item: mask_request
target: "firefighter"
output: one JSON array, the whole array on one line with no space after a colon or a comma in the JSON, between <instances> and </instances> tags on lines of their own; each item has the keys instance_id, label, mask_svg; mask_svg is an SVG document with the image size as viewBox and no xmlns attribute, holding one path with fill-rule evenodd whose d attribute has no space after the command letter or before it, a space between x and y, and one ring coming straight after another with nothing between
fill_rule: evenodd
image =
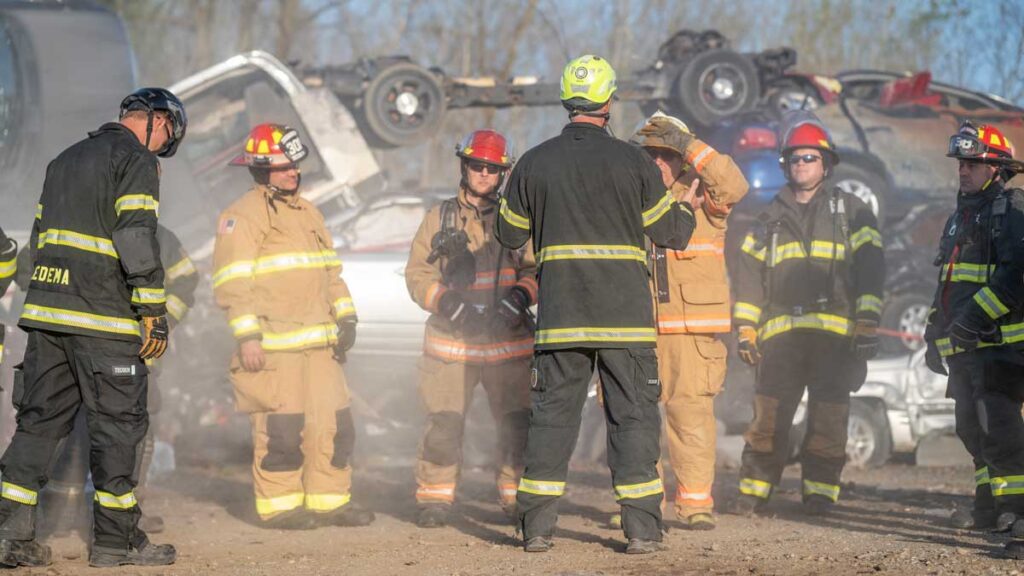
<instances>
[{"instance_id":1,"label":"firefighter","mask_svg":"<svg viewBox=\"0 0 1024 576\"><path fill-rule=\"evenodd\" d=\"M254 446L253 472L256 512L266 527L309 528L317 524L364 526L374 521L373 513L350 501L351 460L355 437L349 394L341 364L355 341L357 316L347 285L341 277L341 264L319 210L299 194L301 176L298 164L309 154L296 130L280 124L260 124L252 129L239 156L230 164L248 167L256 185L220 215L214 255L214 290L217 304L224 309L239 347L229 366L239 411L250 414Z\"/></svg>"},{"instance_id":2,"label":"firefighter","mask_svg":"<svg viewBox=\"0 0 1024 576\"><path fill-rule=\"evenodd\" d=\"M748 516L766 502L778 485L788 457L788 437L794 414L806 389L808 396L807 431L800 454L804 511L810 515L828 514L840 494L839 482L845 459L850 394L862 385L866 376L866 361L878 352L877 330L884 277L882 242L875 216L862 200L825 183L839 159L829 133L813 114L801 110L784 118L780 132L782 168L788 182L759 216L742 243L736 279L737 295L733 316L738 335L738 353L744 362L758 366L753 419L746 433L740 473L739 496L733 501L731 512Z\"/></svg>"},{"instance_id":3,"label":"firefighter","mask_svg":"<svg viewBox=\"0 0 1024 576\"><path fill-rule=\"evenodd\" d=\"M670 460L677 482L675 501L676 514L689 529L709 530L714 528L712 489L714 478L716 438L714 399L725 379L727 349L720 336L731 331L730 295L724 257L727 216L748 190L747 181L733 160L694 136L681 120L659 113L648 119L632 140L644 148L660 169L663 182L678 200L684 200L693 188L696 228L684 252L655 247L651 252L654 264L653 282L658 333L657 348Z\"/></svg>"},{"instance_id":4,"label":"firefighter","mask_svg":"<svg viewBox=\"0 0 1024 576\"><path fill-rule=\"evenodd\" d=\"M1024 423L1021 418L1021 402L1024 389L1019 348L1024 339L1024 252L1021 242L1024 232L1024 192L1004 187L1010 175L1004 168L1013 155L1010 143L995 126L964 123L951 139L947 156L958 160L960 184L956 209L944 226L935 263L939 268L939 282L925 335L927 345L926 362L933 371L944 375L943 357L949 365L947 395L955 400L956 432L974 459L976 492L972 514L954 514L953 522L959 527L1012 528L1017 517L1024 517ZM1024 545L1017 541L1007 544L1007 550L1016 557L1024 559Z\"/></svg>"},{"instance_id":5,"label":"firefighter","mask_svg":"<svg viewBox=\"0 0 1024 576\"><path fill-rule=\"evenodd\" d=\"M532 237L539 271L538 322L531 388L531 410L524 472L517 491L518 519L527 552L544 552L551 548L559 498L564 492L569 460L579 432L581 413L593 372L599 373L608 425L608 461L630 553L650 553L663 549L660 505L664 491L656 467L660 452L659 376L655 348L657 341L646 262L645 235L658 245L678 250L684 249L696 223L688 200L679 203L666 188L656 166L641 149L614 138L606 129L617 78L607 60L587 54L568 63L561 78L561 100L571 119L559 135L528 151L512 170L506 192L500 203L497 238L506 248L518 249Z\"/></svg>"},{"instance_id":6,"label":"firefighter","mask_svg":"<svg viewBox=\"0 0 1024 576\"><path fill-rule=\"evenodd\" d=\"M135 497L137 450L148 429L146 360L159 358L166 347L168 333L164 285L165 277L156 236L159 180L157 156L172 157L187 131L183 104L166 89L146 88L127 96L121 104L120 122L106 124L63 152L49 164L30 239L33 269L19 326L29 332L27 348L12 398L18 410L16 433L0 463L3 479L0 498L0 565L48 565L51 551L34 540L36 505L60 443L70 433L76 413L84 406L89 432L94 500L94 538L89 560L92 566L172 564L177 553L172 545L153 545L137 525L141 512Z\"/></svg>"},{"instance_id":7,"label":"firefighter","mask_svg":"<svg viewBox=\"0 0 1024 576\"><path fill-rule=\"evenodd\" d=\"M2 229L0 229L0 298L4 295L12 282L14 281L17 270L17 265L18 245L14 240L6 236ZM0 363L3 363L4 342L6 327L0 322Z\"/></svg>"},{"instance_id":8,"label":"firefighter","mask_svg":"<svg viewBox=\"0 0 1024 576\"><path fill-rule=\"evenodd\" d=\"M487 392L491 411L498 425L497 462L497 485L501 506L510 516L514 513L517 486L521 474L529 406L529 362L533 352L533 333L529 307L536 302L535 262L530 250L507 250L493 239L497 210L497 193L514 158L505 136L493 130L478 130L467 135L455 150L460 160L461 180L457 196L432 209L425 217L415 237L406 269L406 281L412 298L432 315L427 323L421 369L420 392L428 413L426 430L420 446L416 472L416 500L420 508L417 524L422 527L444 526L454 498L461 460L465 415L478 382Z\"/></svg>"},{"instance_id":9,"label":"firefighter","mask_svg":"<svg viewBox=\"0 0 1024 576\"><path fill-rule=\"evenodd\" d=\"M40 495L40 505L43 516L40 529L45 533L60 534L76 528L83 534L87 533L87 504L84 500L84 490L88 477L89 457L89 442L85 413L80 411L74 423L74 427L55 465L48 484ZM165 285L168 324L172 334L176 325L182 320L194 302L194 293L199 279L197 270L175 234L162 225L158 225L157 238L160 248L160 256L165 272ZM138 502L144 503L149 468L152 462L156 427L154 423L162 405L159 385L160 371L166 359L146 361L149 381L147 404L151 422L141 447L141 455L137 460L137 485L135 491ZM162 517L143 512L138 526L148 534L159 533L165 529Z\"/></svg>"}]
</instances>

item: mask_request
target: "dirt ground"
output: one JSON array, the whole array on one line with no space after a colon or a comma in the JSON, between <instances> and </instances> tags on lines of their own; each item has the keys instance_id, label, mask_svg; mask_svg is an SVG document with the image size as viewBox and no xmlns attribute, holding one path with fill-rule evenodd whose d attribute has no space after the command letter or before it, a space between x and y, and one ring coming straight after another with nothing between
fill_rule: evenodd
<instances>
[{"instance_id":1,"label":"dirt ground","mask_svg":"<svg viewBox=\"0 0 1024 576\"><path fill-rule=\"evenodd\" d=\"M926 468L895 463L876 470L846 470L840 506L833 517L812 521L800 514L797 469L790 467L781 492L776 494L765 515L751 520L722 514L715 532L690 532L679 528L669 511L669 551L649 556L625 556L622 534L606 525L615 508L606 472L596 468L575 468L563 506L554 550L546 554L524 554L498 506L488 472L473 469L464 473L453 523L444 529L420 530L414 524L413 480L409 468L375 468L357 470L354 496L378 513L374 525L358 529L331 527L302 532L265 530L254 525L248 472L242 468L180 470L156 484L145 508L164 517L168 528L153 541L174 543L180 552L177 564L166 568L119 568L118 574L205 575L424 575L555 574L559 575L784 574L1019 574L1024 565L998 556L1004 536L949 529L946 518L955 506L968 507L973 475L968 467ZM45 569L21 569L21 573L51 576L97 572L86 567L85 544L73 536L52 541L56 563ZM720 470L716 500L721 504L730 498L736 482L735 470Z\"/></svg>"}]
</instances>

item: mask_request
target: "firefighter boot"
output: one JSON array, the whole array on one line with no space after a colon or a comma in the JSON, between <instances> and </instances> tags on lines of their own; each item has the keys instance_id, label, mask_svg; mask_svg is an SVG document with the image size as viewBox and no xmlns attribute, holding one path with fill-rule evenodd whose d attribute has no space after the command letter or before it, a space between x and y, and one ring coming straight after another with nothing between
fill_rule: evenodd
<instances>
[{"instance_id":1,"label":"firefighter boot","mask_svg":"<svg viewBox=\"0 0 1024 576\"><path fill-rule=\"evenodd\" d=\"M425 506L420 509L417 519L417 525L421 528L438 528L443 527L447 524L450 510L450 505L442 504L434 504Z\"/></svg>"},{"instance_id":2,"label":"firefighter boot","mask_svg":"<svg viewBox=\"0 0 1024 576\"><path fill-rule=\"evenodd\" d=\"M524 551L531 553L539 553L548 552L554 545L553 541L549 537L537 536L528 539L524 545Z\"/></svg>"},{"instance_id":3,"label":"firefighter boot","mask_svg":"<svg viewBox=\"0 0 1024 576\"><path fill-rule=\"evenodd\" d=\"M269 529L292 530L308 530L316 527L316 519L313 517L302 508L296 508L278 514L266 520L261 520L260 525Z\"/></svg>"},{"instance_id":4,"label":"firefighter boot","mask_svg":"<svg viewBox=\"0 0 1024 576\"><path fill-rule=\"evenodd\" d=\"M994 510L988 509L970 511L959 509L954 511L950 518L950 523L954 528L984 530L990 529L996 527L996 515Z\"/></svg>"},{"instance_id":5,"label":"firefighter boot","mask_svg":"<svg viewBox=\"0 0 1024 576\"><path fill-rule=\"evenodd\" d=\"M710 514L704 513L699 513L688 516L686 520L686 527L690 530L706 531L714 529L716 525L714 517Z\"/></svg>"},{"instance_id":6,"label":"firefighter boot","mask_svg":"<svg viewBox=\"0 0 1024 576\"><path fill-rule=\"evenodd\" d=\"M630 538L626 550L626 554L649 554L668 550L668 546L659 541L635 538Z\"/></svg>"},{"instance_id":7,"label":"firefighter boot","mask_svg":"<svg viewBox=\"0 0 1024 576\"><path fill-rule=\"evenodd\" d=\"M169 565L174 563L176 559L176 551L173 545L167 544L157 545L150 543L147 538L138 547L130 545L125 548L116 548L97 546L93 546L89 558L89 564L93 567L114 567L126 565L152 566Z\"/></svg>"},{"instance_id":8,"label":"firefighter boot","mask_svg":"<svg viewBox=\"0 0 1024 576\"><path fill-rule=\"evenodd\" d=\"M806 497L803 503L803 511L805 515L815 517L821 517L829 515L834 510L834 502L827 497L815 494Z\"/></svg>"},{"instance_id":9,"label":"firefighter boot","mask_svg":"<svg viewBox=\"0 0 1024 576\"><path fill-rule=\"evenodd\" d=\"M355 503L351 502L329 513L325 514L325 519L328 524L344 527L357 527L366 526L375 521L375 514L371 511L364 508Z\"/></svg>"},{"instance_id":10,"label":"firefighter boot","mask_svg":"<svg viewBox=\"0 0 1024 576\"><path fill-rule=\"evenodd\" d=\"M48 566L51 562L51 551L48 546L38 543L35 539L35 516L37 507L18 503L3 498L0 502L0 566L10 567L25 566Z\"/></svg>"},{"instance_id":11,"label":"firefighter boot","mask_svg":"<svg viewBox=\"0 0 1024 576\"><path fill-rule=\"evenodd\" d=\"M735 498L727 508L727 512L731 514L749 518L755 514L763 501L758 497L745 494L740 494Z\"/></svg>"}]
</instances>

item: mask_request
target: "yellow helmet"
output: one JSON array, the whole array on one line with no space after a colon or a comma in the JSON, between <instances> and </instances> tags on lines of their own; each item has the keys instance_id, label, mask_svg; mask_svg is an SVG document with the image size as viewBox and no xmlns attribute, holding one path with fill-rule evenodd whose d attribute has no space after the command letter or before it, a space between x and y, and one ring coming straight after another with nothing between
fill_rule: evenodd
<instances>
[{"instance_id":1,"label":"yellow helmet","mask_svg":"<svg viewBox=\"0 0 1024 576\"><path fill-rule=\"evenodd\" d=\"M561 80L561 93L560 98L565 106L584 110L596 110L609 101L616 90L616 73L607 60L595 55L584 55L569 62L564 69Z\"/></svg>"}]
</instances>

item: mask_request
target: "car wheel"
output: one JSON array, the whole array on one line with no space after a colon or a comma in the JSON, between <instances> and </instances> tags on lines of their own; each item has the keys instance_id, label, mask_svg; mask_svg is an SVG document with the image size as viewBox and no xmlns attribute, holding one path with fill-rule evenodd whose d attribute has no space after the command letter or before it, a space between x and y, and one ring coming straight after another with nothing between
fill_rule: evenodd
<instances>
[{"instance_id":1,"label":"car wheel","mask_svg":"<svg viewBox=\"0 0 1024 576\"><path fill-rule=\"evenodd\" d=\"M846 192L854 195L867 204L875 215L879 223L884 222L885 204L885 198L888 188L884 180L871 172L853 164L841 163L833 169L831 179L835 186Z\"/></svg>"},{"instance_id":2,"label":"car wheel","mask_svg":"<svg viewBox=\"0 0 1024 576\"><path fill-rule=\"evenodd\" d=\"M853 398L851 401L848 425L848 436L846 450L848 463L854 467L863 468L871 468L880 466L888 461L892 453L892 441L888 424L884 412L873 404Z\"/></svg>"},{"instance_id":3,"label":"car wheel","mask_svg":"<svg viewBox=\"0 0 1024 576\"><path fill-rule=\"evenodd\" d=\"M925 345L923 338L929 312L931 308L931 300L927 295L910 293L899 295L889 298L883 309L881 320L881 325L883 329L899 333L901 335L894 335L882 334L881 347L884 352L892 354L908 354L921 349Z\"/></svg>"},{"instance_id":4,"label":"car wheel","mask_svg":"<svg viewBox=\"0 0 1024 576\"><path fill-rule=\"evenodd\" d=\"M446 102L441 81L429 70L408 62L401 62L386 68L373 78L365 90L362 107L363 119L370 132L368 136L385 146L396 147L417 144L432 136L440 128L446 109Z\"/></svg>"},{"instance_id":5,"label":"car wheel","mask_svg":"<svg viewBox=\"0 0 1024 576\"><path fill-rule=\"evenodd\" d=\"M686 64L675 83L676 103L682 114L700 125L709 126L726 118L752 109L760 99L761 91L759 76L754 63L750 58L729 50L715 49L699 53Z\"/></svg>"},{"instance_id":6,"label":"car wheel","mask_svg":"<svg viewBox=\"0 0 1024 576\"><path fill-rule=\"evenodd\" d=\"M780 118L785 113L798 110L817 110L822 104L820 95L815 92L813 88L803 86L790 82L785 82L771 88L765 99L767 105L770 112Z\"/></svg>"}]
</instances>

